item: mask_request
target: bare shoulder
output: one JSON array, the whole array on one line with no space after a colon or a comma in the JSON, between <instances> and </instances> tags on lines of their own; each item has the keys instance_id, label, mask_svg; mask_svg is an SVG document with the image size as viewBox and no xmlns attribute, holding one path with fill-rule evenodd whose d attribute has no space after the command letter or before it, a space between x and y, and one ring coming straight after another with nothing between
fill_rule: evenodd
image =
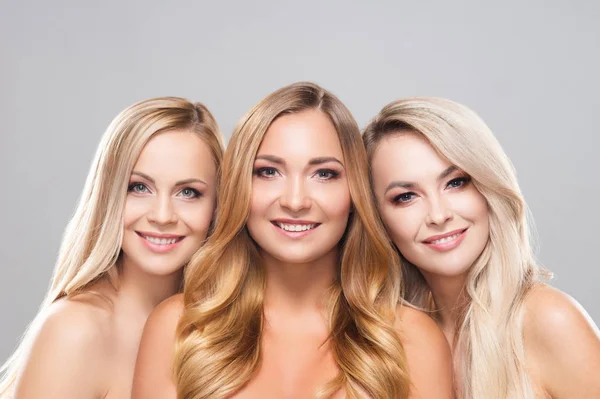
<instances>
[{"instance_id":1,"label":"bare shoulder","mask_svg":"<svg viewBox=\"0 0 600 399\"><path fill-rule=\"evenodd\" d=\"M449 353L449 346L443 334L435 321L424 312L406 305L400 305L397 309L396 327L405 341L405 345L420 345L425 343L428 345Z\"/></svg>"},{"instance_id":2,"label":"bare shoulder","mask_svg":"<svg viewBox=\"0 0 600 399\"><path fill-rule=\"evenodd\" d=\"M164 327L170 329L175 328L184 310L184 305L183 294L177 294L166 299L157 306L150 315L146 324L146 328L152 324L162 325Z\"/></svg>"},{"instance_id":3,"label":"bare shoulder","mask_svg":"<svg viewBox=\"0 0 600 399\"><path fill-rule=\"evenodd\" d=\"M184 311L183 294L178 294L167 299L157 306L148 318L145 326L138 353L133 384L133 398L142 398L146 399L157 398L177 398L175 384L173 378L173 366L175 350L177 325Z\"/></svg>"},{"instance_id":4,"label":"bare shoulder","mask_svg":"<svg viewBox=\"0 0 600 399\"><path fill-rule=\"evenodd\" d=\"M525 300L525 310L523 322L524 335L534 338L538 344L546 345L563 344L563 340L573 336L586 335L600 337L598 329L591 318L579 303L567 294L547 285L538 285L532 289Z\"/></svg>"},{"instance_id":5,"label":"bare shoulder","mask_svg":"<svg viewBox=\"0 0 600 399\"><path fill-rule=\"evenodd\" d=\"M411 381L413 386L411 393L411 398L453 398L452 375L452 363L450 349L445 337L433 319L423 312L409 306L403 305L397 308L396 328L401 336L407 359Z\"/></svg>"},{"instance_id":6,"label":"bare shoulder","mask_svg":"<svg viewBox=\"0 0 600 399\"><path fill-rule=\"evenodd\" d=\"M17 396L21 398L38 397L94 397L101 394L105 389L107 365L111 351L112 338L111 313L108 307L99 305L94 298L86 298L86 293L80 297L59 300L47 308L33 327L33 339L16 387Z\"/></svg>"},{"instance_id":7,"label":"bare shoulder","mask_svg":"<svg viewBox=\"0 0 600 399\"><path fill-rule=\"evenodd\" d=\"M533 288L526 298L524 304L523 327L523 338L528 362L538 373L544 388L552 397L567 398L600 396L600 381L597 377L597 371L600 367L600 332L588 314L578 302L568 295L547 285L540 285Z\"/></svg>"}]
</instances>

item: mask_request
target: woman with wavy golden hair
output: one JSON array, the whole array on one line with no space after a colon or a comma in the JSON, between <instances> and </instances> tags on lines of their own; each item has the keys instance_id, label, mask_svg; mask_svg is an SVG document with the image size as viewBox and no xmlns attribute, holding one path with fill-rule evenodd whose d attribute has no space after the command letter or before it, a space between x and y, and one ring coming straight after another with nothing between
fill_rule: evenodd
<instances>
[{"instance_id":1,"label":"woman with wavy golden hair","mask_svg":"<svg viewBox=\"0 0 600 399\"><path fill-rule=\"evenodd\" d=\"M160 304L150 317L143 333L134 382L134 398L306 398L310 397L385 398L451 398L451 366L448 346L435 322L419 311L399 305L401 275L395 253L378 218L370 190L366 155L357 125L347 108L331 93L312 83L296 83L274 92L259 103L238 124L224 156L220 203L214 233L186 270L184 293Z\"/></svg>"},{"instance_id":2,"label":"woman with wavy golden hair","mask_svg":"<svg viewBox=\"0 0 600 399\"><path fill-rule=\"evenodd\" d=\"M537 266L530 247L526 207L512 165L491 131L473 111L452 101L436 98L409 98L390 103L368 124L363 136L371 166L372 185L382 219L401 256L405 297L411 303L430 312L441 328L452 348L458 397L471 399L600 398L600 333L581 307L571 298L543 283L550 275Z\"/></svg>"},{"instance_id":3,"label":"woman with wavy golden hair","mask_svg":"<svg viewBox=\"0 0 600 399\"><path fill-rule=\"evenodd\" d=\"M4 366L0 392L1 398L130 398L136 354L146 318L156 305L181 290L183 267L205 240L214 216L219 168L223 155L222 137L212 114L201 104L174 97L163 97L138 102L121 112L112 122L101 139L76 211L65 232L50 289L38 313L18 349Z\"/></svg>"}]
</instances>

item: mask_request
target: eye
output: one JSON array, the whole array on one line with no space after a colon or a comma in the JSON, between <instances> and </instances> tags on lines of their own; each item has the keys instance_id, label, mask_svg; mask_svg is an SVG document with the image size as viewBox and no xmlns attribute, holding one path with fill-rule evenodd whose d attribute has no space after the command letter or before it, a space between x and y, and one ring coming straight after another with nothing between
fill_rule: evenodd
<instances>
[{"instance_id":1,"label":"eye","mask_svg":"<svg viewBox=\"0 0 600 399\"><path fill-rule=\"evenodd\" d=\"M201 194L198 190L188 187L181 190L179 194L183 197L191 199L196 198L202 196L202 192Z\"/></svg>"},{"instance_id":2,"label":"eye","mask_svg":"<svg viewBox=\"0 0 600 399\"><path fill-rule=\"evenodd\" d=\"M323 180L328 180L337 178L340 174L339 172L331 169L321 169L317 171L315 175L320 179Z\"/></svg>"},{"instance_id":3,"label":"eye","mask_svg":"<svg viewBox=\"0 0 600 399\"><path fill-rule=\"evenodd\" d=\"M407 193L402 193L394 197L392 200L393 203L402 204L410 202L411 200L415 198L416 194L412 192L405 192Z\"/></svg>"},{"instance_id":4,"label":"eye","mask_svg":"<svg viewBox=\"0 0 600 399\"><path fill-rule=\"evenodd\" d=\"M148 187L143 183L137 182L133 182L135 183L131 183L128 187L128 192L138 193L136 194L148 193L149 191Z\"/></svg>"},{"instance_id":5,"label":"eye","mask_svg":"<svg viewBox=\"0 0 600 399\"><path fill-rule=\"evenodd\" d=\"M278 172L276 168L270 167L263 167L256 169L254 172L254 174L260 177L268 178L272 178L278 175L279 172Z\"/></svg>"},{"instance_id":6,"label":"eye","mask_svg":"<svg viewBox=\"0 0 600 399\"><path fill-rule=\"evenodd\" d=\"M459 188L464 186L469 183L470 179L471 178L465 177L461 177L450 180L447 184L447 188Z\"/></svg>"}]
</instances>

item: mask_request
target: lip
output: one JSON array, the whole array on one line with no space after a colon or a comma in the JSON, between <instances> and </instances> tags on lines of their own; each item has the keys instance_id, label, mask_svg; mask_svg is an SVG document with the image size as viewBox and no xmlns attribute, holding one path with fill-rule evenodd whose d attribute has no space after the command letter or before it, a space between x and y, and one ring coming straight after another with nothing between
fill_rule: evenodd
<instances>
[{"instance_id":1,"label":"lip","mask_svg":"<svg viewBox=\"0 0 600 399\"><path fill-rule=\"evenodd\" d=\"M153 252L158 253L166 253L171 251L178 247L185 238L185 236L173 234L158 233L150 232L144 232L136 231L136 233L141 240L144 246ZM149 237L165 239L172 239L174 238L178 240L174 243L168 244L159 244L148 241L145 236Z\"/></svg>"},{"instance_id":2,"label":"lip","mask_svg":"<svg viewBox=\"0 0 600 399\"><path fill-rule=\"evenodd\" d=\"M444 252L449 251L455 248L460 245L460 244L466 236L468 228L464 228L462 229L458 229L444 234L431 236L421 242L427 246L435 250ZM453 236L458 234L458 236L454 239L450 241L435 244L431 242L434 241Z\"/></svg>"},{"instance_id":3,"label":"lip","mask_svg":"<svg viewBox=\"0 0 600 399\"><path fill-rule=\"evenodd\" d=\"M289 238L302 238L309 235L317 229L321 224L317 222L305 220L293 219L275 219L271 221L272 226L281 234ZM288 231L283 229L279 227L277 223L285 224L306 225L316 225L311 229L303 231Z\"/></svg>"}]
</instances>

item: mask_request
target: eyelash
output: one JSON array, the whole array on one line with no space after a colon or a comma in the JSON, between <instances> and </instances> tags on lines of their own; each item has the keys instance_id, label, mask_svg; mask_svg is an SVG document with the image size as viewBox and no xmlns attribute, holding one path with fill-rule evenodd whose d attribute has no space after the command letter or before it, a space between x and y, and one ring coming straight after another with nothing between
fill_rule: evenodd
<instances>
[{"instance_id":1,"label":"eyelash","mask_svg":"<svg viewBox=\"0 0 600 399\"><path fill-rule=\"evenodd\" d=\"M402 193L396 196L391 201L395 204L403 204L407 203L411 200L413 199L416 194L413 192L405 192L407 193ZM409 196L409 198L405 197Z\"/></svg>"},{"instance_id":2,"label":"eyelash","mask_svg":"<svg viewBox=\"0 0 600 399\"><path fill-rule=\"evenodd\" d=\"M458 177L451 180L446 184L446 188L447 187L455 189L461 188L468 184L471 180L471 178L469 177L463 176L465 177ZM451 185L454 183L460 183L460 185Z\"/></svg>"},{"instance_id":3,"label":"eyelash","mask_svg":"<svg viewBox=\"0 0 600 399\"><path fill-rule=\"evenodd\" d=\"M180 194L187 190L191 191L192 193L192 195L191 196L187 196L183 195L184 198L189 199L194 199L202 196L204 194L199 191L195 189L190 187L185 187L187 188L183 188L178 194Z\"/></svg>"},{"instance_id":4,"label":"eyelash","mask_svg":"<svg viewBox=\"0 0 600 399\"><path fill-rule=\"evenodd\" d=\"M276 168L270 167L261 167L254 170L253 174L263 178L270 179L274 177L280 173ZM315 174L319 179L324 181L336 179L340 176L340 172L330 169L318 169ZM274 174L267 175L266 172L274 172ZM319 175L326 174L326 178Z\"/></svg>"},{"instance_id":5,"label":"eyelash","mask_svg":"<svg viewBox=\"0 0 600 399\"><path fill-rule=\"evenodd\" d=\"M253 172L254 175L264 178L270 179L274 177L279 173L277 169L272 167L262 167L255 169ZM274 174L270 175L268 175L264 174L268 171L270 172L274 172Z\"/></svg>"},{"instance_id":6,"label":"eyelash","mask_svg":"<svg viewBox=\"0 0 600 399\"><path fill-rule=\"evenodd\" d=\"M138 194L144 193L145 192L149 192L149 190L147 186L143 183L139 182L132 182L128 187L128 192L132 192ZM137 187L143 187L141 188L145 191L139 191L135 189Z\"/></svg>"},{"instance_id":7,"label":"eyelash","mask_svg":"<svg viewBox=\"0 0 600 399\"><path fill-rule=\"evenodd\" d=\"M337 178L340 176L340 172L330 169L320 169L314 174L317 175L320 180L332 180ZM321 177L320 175L324 173L328 175L328 177Z\"/></svg>"},{"instance_id":8,"label":"eyelash","mask_svg":"<svg viewBox=\"0 0 600 399\"><path fill-rule=\"evenodd\" d=\"M461 189L466 185L471 182L471 177L459 177L451 180L446 184L446 187L452 189ZM392 201L395 204L405 204L411 201L416 195L414 192L406 192L398 195L393 198Z\"/></svg>"},{"instance_id":9,"label":"eyelash","mask_svg":"<svg viewBox=\"0 0 600 399\"><path fill-rule=\"evenodd\" d=\"M139 182L132 182L128 187L128 192L132 192L135 194L145 194L150 192L146 184ZM184 191L189 190L191 191L191 195L183 195L183 198L188 199L194 199L202 196L204 194L199 191L190 187L186 187L180 190L178 194L182 194ZM136 191L136 187L141 189Z\"/></svg>"}]
</instances>

